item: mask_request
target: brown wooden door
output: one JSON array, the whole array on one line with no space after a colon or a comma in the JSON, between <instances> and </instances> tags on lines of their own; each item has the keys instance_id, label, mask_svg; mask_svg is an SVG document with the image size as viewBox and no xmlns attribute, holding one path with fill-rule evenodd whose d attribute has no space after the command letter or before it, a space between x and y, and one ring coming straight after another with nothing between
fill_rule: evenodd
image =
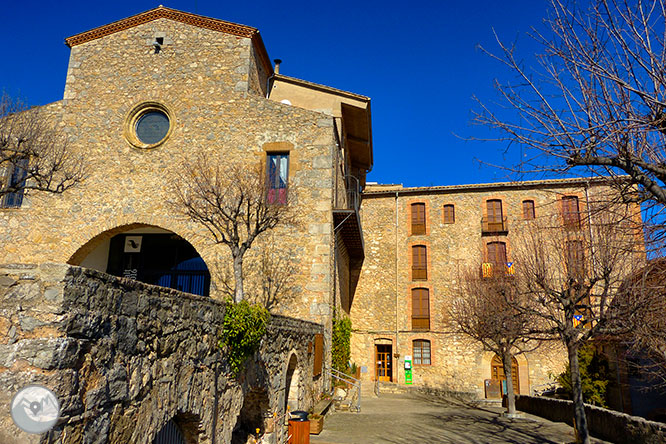
<instances>
[{"instance_id":1,"label":"brown wooden door","mask_svg":"<svg viewBox=\"0 0 666 444\"><path fill-rule=\"evenodd\" d=\"M495 355L492 361L491 366L491 378L499 381L503 384L506 384L506 376L504 370L503 365L499 356ZM511 370L512 374L513 390L515 394L519 394L519 383L518 364L516 359L512 357L512 368Z\"/></svg>"},{"instance_id":2,"label":"brown wooden door","mask_svg":"<svg viewBox=\"0 0 666 444\"><path fill-rule=\"evenodd\" d=\"M385 381L389 382L392 381L392 345L381 345L377 344L375 347L376 363L376 381Z\"/></svg>"}]
</instances>

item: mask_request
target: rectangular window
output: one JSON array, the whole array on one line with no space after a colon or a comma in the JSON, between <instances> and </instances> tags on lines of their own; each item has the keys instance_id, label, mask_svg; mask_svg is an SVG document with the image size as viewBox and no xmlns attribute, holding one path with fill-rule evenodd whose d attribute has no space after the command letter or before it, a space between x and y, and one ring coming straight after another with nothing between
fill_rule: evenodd
<instances>
[{"instance_id":1,"label":"rectangular window","mask_svg":"<svg viewBox=\"0 0 666 444\"><path fill-rule=\"evenodd\" d=\"M430 326L429 319L429 290L424 288L412 289L412 330L429 330Z\"/></svg>"},{"instance_id":2,"label":"rectangular window","mask_svg":"<svg viewBox=\"0 0 666 444\"><path fill-rule=\"evenodd\" d=\"M443 215L444 223L447 224L451 224L455 223L455 208L453 204L448 204L443 206Z\"/></svg>"},{"instance_id":3,"label":"rectangular window","mask_svg":"<svg viewBox=\"0 0 666 444\"><path fill-rule=\"evenodd\" d=\"M431 347L430 341L424 340L413 340L413 364L418 365L431 365Z\"/></svg>"},{"instance_id":4,"label":"rectangular window","mask_svg":"<svg viewBox=\"0 0 666 444\"><path fill-rule=\"evenodd\" d=\"M422 235L426 233L426 222L425 207L425 203L415 203L411 205L411 221L412 235Z\"/></svg>"},{"instance_id":5,"label":"rectangular window","mask_svg":"<svg viewBox=\"0 0 666 444\"><path fill-rule=\"evenodd\" d=\"M493 199L486 202L487 208L487 221L488 231L493 232L497 232L504 231L503 216L502 205L502 201L497 199Z\"/></svg>"},{"instance_id":6,"label":"rectangular window","mask_svg":"<svg viewBox=\"0 0 666 444\"><path fill-rule=\"evenodd\" d=\"M502 242L491 242L487 244L487 256L488 262L494 264L497 270L500 270L499 265L506 265L507 261L506 248L506 243Z\"/></svg>"},{"instance_id":7,"label":"rectangular window","mask_svg":"<svg viewBox=\"0 0 666 444\"><path fill-rule=\"evenodd\" d=\"M21 159L17 159L8 171L7 177L7 181L3 188L6 194L4 194L0 203L2 208L19 208L21 205L23 200L25 183L28 167L28 158L23 158Z\"/></svg>"},{"instance_id":8,"label":"rectangular window","mask_svg":"<svg viewBox=\"0 0 666 444\"><path fill-rule=\"evenodd\" d=\"M575 228L580 227L580 217L578 197L574 196L566 196L562 198L562 206L563 222L566 227L571 227Z\"/></svg>"},{"instance_id":9,"label":"rectangular window","mask_svg":"<svg viewBox=\"0 0 666 444\"><path fill-rule=\"evenodd\" d=\"M571 240L566 242L566 263L568 276L579 279L583 277L585 273L584 253L583 242L579 240Z\"/></svg>"},{"instance_id":10,"label":"rectangular window","mask_svg":"<svg viewBox=\"0 0 666 444\"><path fill-rule=\"evenodd\" d=\"M523 204L523 219L528 220L536 219L535 218L535 204L533 200L524 200L522 204Z\"/></svg>"},{"instance_id":11,"label":"rectangular window","mask_svg":"<svg viewBox=\"0 0 666 444\"><path fill-rule=\"evenodd\" d=\"M288 153L283 153L279 154L267 154L267 202L271 204L287 204L288 175L289 155Z\"/></svg>"},{"instance_id":12,"label":"rectangular window","mask_svg":"<svg viewBox=\"0 0 666 444\"><path fill-rule=\"evenodd\" d=\"M417 245L412 247L412 280L427 280L427 253L426 246L421 245Z\"/></svg>"}]
</instances>

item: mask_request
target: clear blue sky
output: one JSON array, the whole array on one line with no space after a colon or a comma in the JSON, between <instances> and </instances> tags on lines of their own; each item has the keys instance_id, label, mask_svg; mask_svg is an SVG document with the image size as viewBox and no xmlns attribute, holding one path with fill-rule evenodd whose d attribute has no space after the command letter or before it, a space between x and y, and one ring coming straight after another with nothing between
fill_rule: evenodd
<instances>
[{"instance_id":1,"label":"clear blue sky","mask_svg":"<svg viewBox=\"0 0 666 444\"><path fill-rule=\"evenodd\" d=\"M481 165L474 159L482 159L491 163L511 162L503 154L504 144L466 141L456 137L485 136L484 128L470 125L473 95L490 102L494 98L493 79L507 77L499 65L477 49L478 43L496 50L492 28L506 41L517 40L525 55L533 53L535 49L526 36L531 26L541 26L548 2L536 0L425 1L412 3L388 1L286 2L243 2L196 0L163 1L165 6L259 28L271 59L281 58L283 74L366 95L372 98L372 109L375 165L367 180L385 183L402 183L407 186L447 185L507 180L507 171ZM63 38L157 7L159 2L119 0L106 2L72 1L24 1L5 2L2 9L3 25L0 29L3 67L0 71L0 88L36 106L62 99L69 53Z\"/></svg>"}]
</instances>

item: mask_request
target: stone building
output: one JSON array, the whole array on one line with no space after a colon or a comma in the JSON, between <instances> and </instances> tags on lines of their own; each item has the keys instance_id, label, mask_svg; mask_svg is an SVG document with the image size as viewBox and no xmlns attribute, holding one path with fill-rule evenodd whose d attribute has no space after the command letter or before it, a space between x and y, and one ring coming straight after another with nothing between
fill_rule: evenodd
<instances>
[{"instance_id":1,"label":"stone building","mask_svg":"<svg viewBox=\"0 0 666 444\"><path fill-rule=\"evenodd\" d=\"M572 179L413 188L405 188L399 185L369 185L363 192L362 221L366 250L366 257L350 314L353 326L351 360L361 366L362 381L388 381L405 385L405 357L411 358L413 384L469 394L483 398L486 394L485 380L504 379L501 361L493 353L482 350L479 344L454 332L447 314L461 273L472 268L482 275L521 266L513 263L512 246L516 236L541 217L586 218L589 203L608 199L614 192L602 178L594 179ZM567 360L564 350L550 347L516 357L517 392L530 395L564 370Z\"/></svg>"},{"instance_id":2,"label":"stone building","mask_svg":"<svg viewBox=\"0 0 666 444\"><path fill-rule=\"evenodd\" d=\"M286 407L307 409L322 386L321 370L312 372L316 353L330 356L330 325L335 308L348 310L364 256L359 220L359 194L372 163L370 98L281 75L273 68L258 29L161 7L65 39L71 51L63 99L40 108L40 113L66 133L71 154L84 158L88 175L82 184L62 194L14 193L3 199L0 211L0 259L4 300L0 321L0 373L6 378L3 387L18 387L18 381L46 377L48 381L81 378L76 384L62 388L64 397L92 389L81 360L94 360L94 351L77 349L81 357L62 365L46 359L25 367L21 357L42 346L46 355L58 352L53 337L70 338L75 344L79 337L64 321L62 303L46 304L31 311L29 323L11 298L65 298L79 291L63 283L79 271L63 271L56 281L39 278L46 264L64 264L95 270L121 278L117 282L107 276L109 286L117 290L127 278L210 298L209 310L220 310L224 287L218 267L230 260L226 246L215 244L204 228L174 213L168 202L174 199L169 185L185 160L202 153L222 165L236 164L264 170L271 184L267 198L282 203L288 193L295 193L298 223L269 232L263 242L275 248L274 254L288 257L295 274L288 297L274 302L270 311L300 320L287 325L286 331L303 333L300 340L282 343L282 363L272 365L263 383L271 383L264 411L283 415ZM146 422L141 441L148 441L169 417L163 412L151 417L136 415L134 408L145 409L151 402L166 406L173 417L178 396L160 399L139 381L129 391L134 407L113 412L130 422ZM249 375L226 402L220 417L206 417L203 443L229 437L243 400L234 396L253 390ZM66 408L70 436L108 436L111 442L125 442L110 418L94 427L85 418L91 414L73 401ZM124 368L119 379L132 378L131 354L99 367L94 380L109 385L115 363ZM106 307L91 319L113 319L113 326L128 314ZM209 362L218 369L223 360L212 349L194 366ZM202 346L214 347L213 325L199 333ZM152 329L147 333L160 351L162 338ZM205 390L217 397L215 384L205 384ZM254 265L251 256L245 266L249 275ZM316 334L323 334L323 350L318 345ZM21 175L8 171L5 177L10 180ZM99 334L117 335L112 327ZM174 385L171 395L184 389ZM165 322L158 312L157 326ZM10 393L2 393L4 406ZM186 409L178 414L196 414Z\"/></svg>"}]
</instances>

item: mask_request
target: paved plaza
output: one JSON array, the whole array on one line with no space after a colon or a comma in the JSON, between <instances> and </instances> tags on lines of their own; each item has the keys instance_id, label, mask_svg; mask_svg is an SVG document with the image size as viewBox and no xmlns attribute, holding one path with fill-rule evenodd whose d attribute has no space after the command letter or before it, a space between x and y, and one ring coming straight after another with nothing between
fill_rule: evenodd
<instances>
[{"instance_id":1,"label":"paved plaza","mask_svg":"<svg viewBox=\"0 0 666 444\"><path fill-rule=\"evenodd\" d=\"M361 444L384 443L404 444L425 443L450 443L454 444L545 443L557 444L573 442L573 429L565 424L552 422L530 415L515 419L501 417L502 409L498 407L474 406L467 405L461 402L430 398L424 395L414 394L383 394L378 398L363 398L362 413L334 412L326 415L324 429L319 436L311 435L311 442L318 444ZM594 444L603 444L607 441L593 440Z\"/></svg>"}]
</instances>

